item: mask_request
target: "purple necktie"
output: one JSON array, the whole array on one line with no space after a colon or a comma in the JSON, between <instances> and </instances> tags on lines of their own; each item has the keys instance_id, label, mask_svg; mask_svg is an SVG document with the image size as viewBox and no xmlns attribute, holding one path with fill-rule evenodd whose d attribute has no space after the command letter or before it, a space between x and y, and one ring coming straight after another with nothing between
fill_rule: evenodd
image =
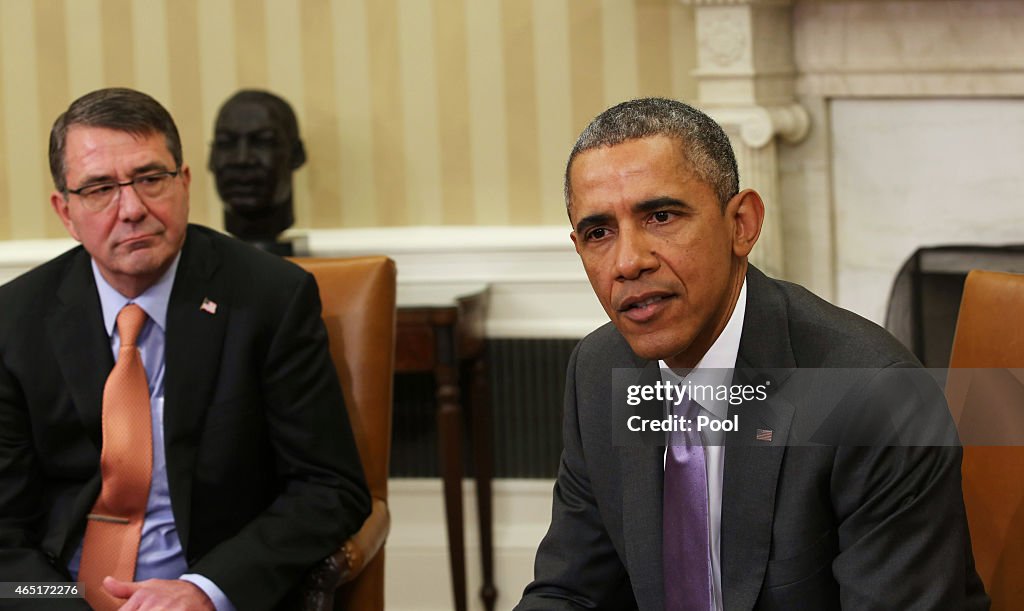
<instances>
[{"instance_id":1,"label":"purple necktie","mask_svg":"<svg viewBox=\"0 0 1024 611\"><path fill-rule=\"evenodd\" d=\"M687 396L683 402L673 408L674 415L681 415L689 421L692 431L673 431L670 435L665 459L663 509L663 568L666 611L709 611L712 604L712 578L709 547L707 480L704 450L699 433L696 429L696 418L701 406Z\"/></svg>"}]
</instances>

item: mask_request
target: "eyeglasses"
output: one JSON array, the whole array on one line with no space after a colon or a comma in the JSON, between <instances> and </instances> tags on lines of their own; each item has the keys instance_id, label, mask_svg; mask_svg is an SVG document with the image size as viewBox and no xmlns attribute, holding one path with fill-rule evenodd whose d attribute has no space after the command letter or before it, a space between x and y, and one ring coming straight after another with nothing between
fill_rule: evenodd
<instances>
[{"instance_id":1,"label":"eyeglasses","mask_svg":"<svg viewBox=\"0 0 1024 611\"><path fill-rule=\"evenodd\" d=\"M118 198L122 187L130 185L141 199L148 200L154 200L163 197L168 191L173 179L180 174L180 170L142 174L126 182L108 181L91 184L66 192L80 197L83 207L92 212L102 211Z\"/></svg>"}]
</instances>

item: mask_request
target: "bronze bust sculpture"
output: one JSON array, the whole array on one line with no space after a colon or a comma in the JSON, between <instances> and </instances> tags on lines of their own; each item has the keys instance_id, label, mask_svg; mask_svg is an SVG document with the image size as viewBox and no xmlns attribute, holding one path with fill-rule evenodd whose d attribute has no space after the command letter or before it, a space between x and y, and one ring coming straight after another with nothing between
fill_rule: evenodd
<instances>
[{"instance_id":1,"label":"bronze bust sculpture","mask_svg":"<svg viewBox=\"0 0 1024 611\"><path fill-rule=\"evenodd\" d=\"M292 254L291 243L277 242L277 236L294 223L292 175L306 161L306 153L298 131L296 116L288 103L276 95L260 90L243 90L236 93L223 104L217 116L208 167L214 174L218 193L224 204L225 225L228 232L262 248L285 255Z\"/></svg>"}]
</instances>

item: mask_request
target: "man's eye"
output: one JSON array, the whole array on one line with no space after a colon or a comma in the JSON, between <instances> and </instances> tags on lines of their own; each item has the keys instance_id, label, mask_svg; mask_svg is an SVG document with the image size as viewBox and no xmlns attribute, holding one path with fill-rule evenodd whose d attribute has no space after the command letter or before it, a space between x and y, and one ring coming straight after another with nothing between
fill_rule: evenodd
<instances>
[{"instance_id":1,"label":"man's eye","mask_svg":"<svg viewBox=\"0 0 1024 611\"><path fill-rule=\"evenodd\" d=\"M661 223L668 222L672 217L671 213L667 211L658 211L652 214L652 219L656 222Z\"/></svg>"},{"instance_id":2,"label":"man's eye","mask_svg":"<svg viewBox=\"0 0 1024 611\"><path fill-rule=\"evenodd\" d=\"M110 183L104 183L91 186L83 190L82 194L86 196L99 195L103 195L112 191L116 187Z\"/></svg>"},{"instance_id":3,"label":"man's eye","mask_svg":"<svg viewBox=\"0 0 1024 611\"><path fill-rule=\"evenodd\" d=\"M140 183L144 185L154 185L159 183L164 177L163 173L158 175L150 175L138 177L135 182Z\"/></svg>"},{"instance_id":4,"label":"man's eye","mask_svg":"<svg viewBox=\"0 0 1024 611\"><path fill-rule=\"evenodd\" d=\"M586 237L588 241L601 239L607 235L607 229L603 228L595 228L586 233Z\"/></svg>"}]
</instances>

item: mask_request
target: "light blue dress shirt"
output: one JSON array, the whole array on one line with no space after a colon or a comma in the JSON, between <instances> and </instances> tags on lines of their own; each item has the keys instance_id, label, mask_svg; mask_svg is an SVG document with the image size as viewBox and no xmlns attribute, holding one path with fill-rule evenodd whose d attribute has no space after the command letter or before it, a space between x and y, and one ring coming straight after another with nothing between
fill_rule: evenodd
<instances>
[{"instance_id":1,"label":"light blue dress shirt","mask_svg":"<svg viewBox=\"0 0 1024 611\"><path fill-rule=\"evenodd\" d=\"M146 372L150 392L153 451L152 479L142 531L134 581L150 579L182 579L195 584L210 597L218 611L235 611L234 607L217 585L202 575L185 573L188 568L174 520L168 486L163 431L165 356L165 335L168 305L181 253L156 284L134 299L126 298L108 284L93 261L92 268L101 303L105 329L111 340L111 347L116 362L120 345L120 338L116 328L116 316L126 304L135 303L145 311L148 317L137 341ZM81 556L81 543L68 565L69 572L76 580Z\"/></svg>"}]
</instances>

